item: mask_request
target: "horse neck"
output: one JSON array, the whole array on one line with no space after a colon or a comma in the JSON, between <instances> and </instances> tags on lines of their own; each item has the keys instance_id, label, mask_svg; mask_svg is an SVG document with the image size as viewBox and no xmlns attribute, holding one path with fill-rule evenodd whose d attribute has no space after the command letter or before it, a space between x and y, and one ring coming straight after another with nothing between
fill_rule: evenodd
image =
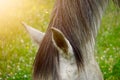
<instances>
[{"instance_id":1,"label":"horse neck","mask_svg":"<svg viewBox=\"0 0 120 80\"><path fill-rule=\"evenodd\" d=\"M95 64L96 63L94 55L94 49L95 43L95 39L97 35L100 25L101 19L108 4L109 0L93 0L92 2L96 3L92 5L92 4L91 2L91 7L94 9L90 11L94 14L91 15L93 15L93 19L90 20L92 24L88 24L92 27L91 30L91 38L90 36L89 41L84 44L82 48L82 52L87 54L83 54L83 58L86 63L94 63ZM87 0L89 1L91 0Z\"/></svg>"}]
</instances>

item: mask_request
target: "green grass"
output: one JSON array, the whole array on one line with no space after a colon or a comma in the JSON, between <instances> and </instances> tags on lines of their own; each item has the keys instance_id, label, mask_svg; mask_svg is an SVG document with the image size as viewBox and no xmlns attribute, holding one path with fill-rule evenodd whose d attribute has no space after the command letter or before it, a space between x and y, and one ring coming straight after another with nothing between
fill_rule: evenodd
<instances>
[{"instance_id":1,"label":"green grass","mask_svg":"<svg viewBox=\"0 0 120 80\"><path fill-rule=\"evenodd\" d=\"M102 25L101 25L99 33L97 38L96 45L97 49L96 53L97 59L100 65L102 71L104 75L105 80L120 80L120 66L119 68L120 64L120 36L119 38L120 34L120 13L118 10L117 12L117 7L116 9L112 3L111 4L107 9L107 11L106 11L104 16L103 17L102 21Z\"/></svg>"},{"instance_id":2,"label":"green grass","mask_svg":"<svg viewBox=\"0 0 120 80\"><path fill-rule=\"evenodd\" d=\"M54 0L30 0L32 1L26 0L27 1L21 0L22 4L23 3L19 9L12 10L7 14L3 14L5 15L1 17L0 18L0 63L0 80L32 80L32 76L31 78L32 72L32 67L33 63L37 50L37 48L35 44L33 44L29 37L24 28L21 24L21 21L23 21L36 28L44 32L46 29L48 25L50 18L50 13L51 13L54 2ZM120 36L119 38L120 32L120 12L118 11L117 10L112 3L111 3L107 9L103 17L101 26L99 31L98 36L96 40L96 50L95 52L96 58L100 66L104 76L105 80L119 80L120 78Z\"/></svg>"}]
</instances>

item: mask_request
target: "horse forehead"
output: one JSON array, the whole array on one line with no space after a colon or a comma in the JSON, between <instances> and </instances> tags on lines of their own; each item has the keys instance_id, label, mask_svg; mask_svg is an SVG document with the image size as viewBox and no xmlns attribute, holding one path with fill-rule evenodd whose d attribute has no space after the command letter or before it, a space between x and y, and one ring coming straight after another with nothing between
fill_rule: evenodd
<instances>
[{"instance_id":1,"label":"horse forehead","mask_svg":"<svg viewBox=\"0 0 120 80\"><path fill-rule=\"evenodd\" d=\"M60 73L62 80L76 80L77 76L78 76L78 72L76 62L75 63L74 59L69 59L71 60L67 59L66 59L62 57L60 57Z\"/></svg>"}]
</instances>

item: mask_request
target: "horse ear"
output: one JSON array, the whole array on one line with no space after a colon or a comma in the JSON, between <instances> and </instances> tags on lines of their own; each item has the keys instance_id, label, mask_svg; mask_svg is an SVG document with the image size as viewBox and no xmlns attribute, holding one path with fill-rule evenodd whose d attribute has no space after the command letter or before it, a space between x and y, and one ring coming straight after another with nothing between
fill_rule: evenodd
<instances>
[{"instance_id":1,"label":"horse ear","mask_svg":"<svg viewBox=\"0 0 120 80\"><path fill-rule=\"evenodd\" d=\"M70 51L71 50L71 46L69 42L62 32L59 30L55 28L51 28L52 32L52 39L53 43L58 50L61 51L67 55L68 55L68 54Z\"/></svg>"},{"instance_id":2,"label":"horse ear","mask_svg":"<svg viewBox=\"0 0 120 80\"><path fill-rule=\"evenodd\" d=\"M44 36L44 33L39 31L36 29L35 29L23 22L22 23L26 30L29 34L30 36L33 40L33 41L39 45L41 42Z\"/></svg>"}]
</instances>

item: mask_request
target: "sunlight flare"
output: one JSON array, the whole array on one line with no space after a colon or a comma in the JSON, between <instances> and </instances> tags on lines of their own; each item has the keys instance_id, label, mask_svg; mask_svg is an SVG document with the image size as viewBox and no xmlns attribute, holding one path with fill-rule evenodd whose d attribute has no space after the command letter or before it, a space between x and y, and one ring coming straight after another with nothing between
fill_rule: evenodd
<instances>
[{"instance_id":1,"label":"sunlight flare","mask_svg":"<svg viewBox=\"0 0 120 80\"><path fill-rule=\"evenodd\" d=\"M4 16L5 18L6 15L15 13L22 5L21 2L23 1L19 0L21 1L17 0L0 0L0 16Z\"/></svg>"}]
</instances>

